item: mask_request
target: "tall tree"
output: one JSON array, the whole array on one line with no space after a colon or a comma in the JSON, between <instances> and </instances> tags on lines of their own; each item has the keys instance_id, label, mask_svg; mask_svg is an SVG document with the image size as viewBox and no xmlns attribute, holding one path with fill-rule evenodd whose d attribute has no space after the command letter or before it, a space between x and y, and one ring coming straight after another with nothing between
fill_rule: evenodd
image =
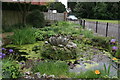
<instances>
[{"instance_id":1,"label":"tall tree","mask_svg":"<svg viewBox=\"0 0 120 80\"><path fill-rule=\"evenodd\" d=\"M74 14L74 9L76 4L78 3L76 2L68 2L68 9L69 7Z\"/></svg>"},{"instance_id":2,"label":"tall tree","mask_svg":"<svg viewBox=\"0 0 120 80\"><path fill-rule=\"evenodd\" d=\"M57 12L62 13L65 11L66 11L65 5L60 2L52 2L54 3L50 3L48 8L51 10L57 10Z\"/></svg>"},{"instance_id":3,"label":"tall tree","mask_svg":"<svg viewBox=\"0 0 120 80\"><path fill-rule=\"evenodd\" d=\"M93 7L94 14L94 18L99 19L105 19L107 16L107 4L99 2L97 3L96 4L94 8Z\"/></svg>"},{"instance_id":4,"label":"tall tree","mask_svg":"<svg viewBox=\"0 0 120 80\"><path fill-rule=\"evenodd\" d=\"M119 14L118 10L119 12L119 3L115 2L110 2L112 3L105 3L107 4L107 8L108 18L111 19L119 19L118 16L119 16L118 12Z\"/></svg>"},{"instance_id":5,"label":"tall tree","mask_svg":"<svg viewBox=\"0 0 120 80\"><path fill-rule=\"evenodd\" d=\"M85 18L89 18L102 19L117 19L118 21L119 17L118 19L119 13L118 15L119 7L119 3L118 2L114 2L110 3L111 2L107 3L109 2L105 3L107 2L88 2L90 3L86 2L79 2L81 3L77 3L77 5L76 5L74 10L75 10L77 17Z\"/></svg>"},{"instance_id":6,"label":"tall tree","mask_svg":"<svg viewBox=\"0 0 120 80\"><path fill-rule=\"evenodd\" d=\"M77 5L75 7L74 11L76 12L76 16L78 17L85 18L91 18L91 17L93 13L93 8L95 4L92 2L81 2L77 3Z\"/></svg>"},{"instance_id":7,"label":"tall tree","mask_svg":"<svg viewBox=\"0 0 120 80\"><path fill-rule=\"evenodd\" d=\"M27 0L24 0L24 2L19 1L18 3L18 7L22 16L22 23L24 27L26 24L26 18L28 13L30 9L32 0L30 0L28 3Z\"/></svg>"}]
</instances>

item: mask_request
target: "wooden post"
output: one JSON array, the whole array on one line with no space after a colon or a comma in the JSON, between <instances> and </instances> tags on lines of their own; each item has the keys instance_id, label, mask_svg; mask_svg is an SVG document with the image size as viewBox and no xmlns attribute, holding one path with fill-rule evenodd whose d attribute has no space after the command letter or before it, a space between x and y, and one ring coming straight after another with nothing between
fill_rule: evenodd
<instances>
[{"instance_id":1,"label":"wooden post","mask_svg":"<svg viewBox=\"0 0 120 80\"><path fill-rule=\"evenodd\" d=\"M97 31L98 27L98 21L96 21L96 34L98 30Z\"/></svg>"},{"instance_id":2,"label":"wooden post","mask_svg":"<svg viewBox=\"0 0 120 80\"><path fill-rule=\"evenodd\" d=\"M108 23L107 21L106 30L106 38L108 35Z\"/></svg>"},{"instance_id":3,"label":"wooden post","mask_svg":"<svg viewBox=\"0 0 120 80\"><path fill-rule=\"evenodd\" d=\"M80 18L79 21L80 26L82 26L82 20Z\"/></svg>"},{"instance_id":4,"label":"wooden post","mask_svg":"<svg viewBox=\"0 0 120 80\"><path fill-rule=\"evenodd\" d=\"M83 29L85 29L85 19L83 22Z\"/></svg>"},{"instance_id":5,"label":"wooden post","mask_svg":"<svg viewBox=\"0 0 120 80\"><path fill-rule=\"evenodd\" d=\"M82 27L82 20L80 20L81 22L80 23Z\"/></svg>"},{"instance_id":6,"label":"wooden post","mask_svg":"<svg viewBox=\"0 0 120 80\"><path fill-rule=\"evenodd\" d=\"M117 75L120 80L120 63L117 63L118 65Z\"/></svg>"},{"instance_id":7,"label":"wooden post","mask_svg":"<svg viewBox=\"0 0 120 80\"><path fill-rule=\"evenodd\" d=\"M2 1L0 1L0 30L2 30ZM2 76L2 63L1 65L2 61L0 58L0 65L1 63L0 68L0 76ZM1 46L0 44L0 47L2 47L2 43L1 45L2 41L2 38L0 41ZM2 51L1 48L0 51Z\"/></svg>"},{"instance_id":8,"label":"wooden post","mask_svg":"<svg viewBox=\"0 0 120 80\"><path fill-rule=\"evenodd\" d=\"M67 21L67 12L64 12L64 21Z\"/></svg>"},{"instance_id":9,"label":"wooden post","mask_svg":"<svg viewBox=\"0 0 120 80\"><path fill-rule=\"evenodd\" d=\"M118 21L118 42L120 45L120 21Z\"/></svg>"}]
</instances>

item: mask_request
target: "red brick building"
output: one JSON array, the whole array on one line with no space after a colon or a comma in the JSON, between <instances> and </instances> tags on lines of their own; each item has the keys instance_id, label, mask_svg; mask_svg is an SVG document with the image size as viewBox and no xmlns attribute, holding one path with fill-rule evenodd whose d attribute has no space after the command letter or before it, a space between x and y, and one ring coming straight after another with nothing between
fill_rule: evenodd
<instances>
[{"instance_id":1,"label":"red brick building","mask_svg":"<svg viewBox=\"0 0 120 80\"><path fill-rule=\"evenodd\" d=\"M46 5L47 4L47 0L31 0L32 1L31 4L40 5ZM25 1L26 2L31 1L29 0L0 0L3 2L20 2L18 1L24 2ZM39 2L40 1L42 2Z\"/></svg>"}]
</instances>

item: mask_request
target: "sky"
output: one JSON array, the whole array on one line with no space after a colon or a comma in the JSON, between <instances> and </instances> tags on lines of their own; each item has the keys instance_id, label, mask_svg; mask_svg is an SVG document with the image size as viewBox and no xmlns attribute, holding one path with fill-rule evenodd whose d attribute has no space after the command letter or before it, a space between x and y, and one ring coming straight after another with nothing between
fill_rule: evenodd
<instances>
[{"instance_id":1,"label":"sky","mask_svg":"<svg viewBox=\"0 0 120 80\"><path fill-rule=\"evenodd\" d=\"M59 2L62 2L65 6L67 9L67 0L59 0Z\"/></svg>"}]
</instances>

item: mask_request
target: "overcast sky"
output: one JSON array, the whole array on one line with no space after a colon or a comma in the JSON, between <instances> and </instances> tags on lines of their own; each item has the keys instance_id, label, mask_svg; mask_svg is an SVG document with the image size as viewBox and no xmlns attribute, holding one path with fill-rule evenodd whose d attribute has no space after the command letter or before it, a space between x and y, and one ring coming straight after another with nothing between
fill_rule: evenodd
<instances>
[{"instance_id":1,"label":"overcast sky","mask_svg":"<svg viewBox=\"0 0 120 80\"><path fill-rule=\"evenodd\" d=\"M64 4L67 9L67 0L58 0Z\"/></svg>"}]
</instances>

